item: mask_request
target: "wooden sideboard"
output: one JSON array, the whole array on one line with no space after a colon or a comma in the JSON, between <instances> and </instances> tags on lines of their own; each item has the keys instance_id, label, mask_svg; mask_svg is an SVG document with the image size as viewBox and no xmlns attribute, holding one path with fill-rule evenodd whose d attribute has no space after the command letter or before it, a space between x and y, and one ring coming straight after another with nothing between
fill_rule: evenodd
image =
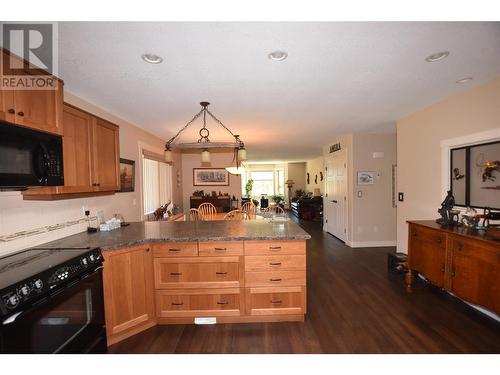
<instances>
[{"instance_id":1,"label":"wooden sideboard","mask_svg":"<svg viewBox=\"0 0 500 375\"><path fill-rule=\"evenodd\" d=\"M407 275L407 284L410 289L414 277L414 273L418 273L425 277L430 283L442 288L447 291L468 302L479 305L500 314L500 229L490 229L486 231L479 231L464 227L444 227L432 221L409 221L408 250L409 271Z\"/></svg>"},{"instance_id":2,"label":"wooden sideboard","mask_svg":"<svg viewBox=\"0 0 500 375\"><path fill-rule=\"evenodd\" d=\"M303 321L306 310L306 240L267 240L226 241L157 242L127 248L103 251L104 261L104 287L106 322L109 346L156 324L179 324L194 323L195 317L215 317L218 323L293 321Z\"/></svg>"},{"instance_id":3,"label":"wooden sideboard","mask_svg":"<svg viewBox=\"0 0 500 375\"><path fill-rule=\"evenodd\" d=\"M209 203L213 204L216 208L218 212L229 212L231 209L231 197L227 196L207 197L196 197L190 196L190 208L197 208L203 203Z\"/></svg>"}]
</instances>

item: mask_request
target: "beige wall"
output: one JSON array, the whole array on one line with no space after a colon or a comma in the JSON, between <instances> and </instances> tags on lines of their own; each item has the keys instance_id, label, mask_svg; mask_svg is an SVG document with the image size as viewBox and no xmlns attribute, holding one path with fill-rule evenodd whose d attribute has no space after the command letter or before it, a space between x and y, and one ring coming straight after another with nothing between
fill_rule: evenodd
<instances>
[{"instance_id":1,"label":"beige wall","mask_svg":"<svg viewBox=\"0 0 500 375\"><path fill-rule=\"evenodd\" d=\"M20 192L0 192L0 236L24 230L32 229L78 219L83 218L82 206L87 206L94 215L99 209L104 212L106 218L110 218L115 213L121 213L127 221L141 221L141 186L140 149L141 145L159 151L163 150L164 141L124 120L119 118L91 103L65 92L65 101L91 112L120 126L120 157L129 159L136 160L136 171L135 192L125 193L118 193L108 196L57 201L23 201ZM83 231L87 227L83 224L70 227L48 233L8 242L0 242L0 255ZM176 171L180 166L180 159L177 155L173 173L174 201L180 201L180 189L176 187Z\"/></svg>"},{"instance_id":2,"label":"beige wall","mask_svg":"<svg viewBox=\"0 0 500 375\"><path fill-rule=\"evenodd\" d=\"M442 179L444 171L441 165L441 141L458 137L466 137L472 134L500 128L500 77L488 83L447 99L399 120L397 124L398 174L398 191L405 193L405 202L398 202L397 219L397 229L398 251L407 252L407 227L406 220L436 219L438 215L437 210L444 197L442 193Z\"/></svg>"},{"instance_id":3,"label":"beige wall","mask_svg":"<svg viewBox=\"0 0 500 375\"><path fill-rule=\"evenodd\" d=\"M193 168L200 168L204 167L215 168L224 168L230 166L233 160L234 153L232 152L220 152L222 153L211 152L211 161L210 165L202 165L200 153L186 153L182 154L182 190L183 202L185 210L189 209L190 205L190 197L195 190L204 190L204 192L209 194L213 191L224 193L229 193L231 197L234 196L241 201L241 176L229 174L229 186L193 186Z\"/></svg>"},{"instance_id":4,"label":"beige wall","mask_svg":"<svg viewBox=\"0 0 500 375\"><path fill-rule=\"evenodd\" d=\"M306 188L306 162L295 162L293 163L287 163L287 166L285 170L285 181L289 179L293 180L295 182L292 188L291 193L293 199L295 195L296 190L300 189L305 190ZM288 189L285 185L285 201L288 202Z\"/></svg>"},{"instance_id":5,"label":"beige wall","mask_svg":"<svg viewBox=\"0 0 500 375\"><path fill-rule=\"evenodd\" d=\"M320 188L320 194L323 195L324 193L325 180L321 181L320 172L322 172L325 178L324 167L324 160L323 156L310 160L306 162L306 174L309 173L310 177L310 183L308 184L306 183L306 191L313 193L315 188ZM317 176L317 183L315 183L315 176Z\"/></svg>"}]
</instances>

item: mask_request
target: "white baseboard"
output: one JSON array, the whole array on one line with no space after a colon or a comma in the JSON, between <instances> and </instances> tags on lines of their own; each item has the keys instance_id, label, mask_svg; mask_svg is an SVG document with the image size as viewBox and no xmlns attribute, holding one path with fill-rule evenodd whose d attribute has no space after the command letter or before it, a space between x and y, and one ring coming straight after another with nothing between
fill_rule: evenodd
<instances>
[{"instance_id":1,"label":"white baseboard","mask_svg":"<svg viewBox=\"0 0 500 375\"><path fill-rule=\"evenodd\" d=\"M353 248L375 247L394 247L397 245L397 241L393 240L395 241L346 241L346 245L347 245Z\"/></svg>"}]
</instances>

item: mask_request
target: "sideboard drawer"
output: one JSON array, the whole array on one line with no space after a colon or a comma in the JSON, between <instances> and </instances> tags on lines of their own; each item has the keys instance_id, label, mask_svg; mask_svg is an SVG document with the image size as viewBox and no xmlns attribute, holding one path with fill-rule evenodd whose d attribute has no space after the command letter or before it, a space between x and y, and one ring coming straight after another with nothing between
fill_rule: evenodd
<instances>
[{"instance_id":1,"label":"sideboard drawer","mask_svg":"<svg viewBox=\"0 0 500 375\"><path fill-rule=\"evenodd\" d=\"M192 291L183 289L179 290L156 290L156 317L196 317L219 316L240 316L242 306L240 289L236 288L229 288L227 289L216 289L196 290Z\"/></svg>"},{"instance_id":2,"label":"sideboard drawer","mask_svg":"<svg viewBox=\"0 0 500 375\"><path fill-rule=\"evenodd\" d=\"M172 242L170 243L167 242L163 243L152 243L153 253L153 257L179 257L194 256L198 256L198 242Z\"/></svg>"},{"instance_id":3,"label":"sideboard drawer","mask_svg":"<svg viewBox=\"0 0 500 375\"><path fill-rule=\"evenodd\" d=\"M264 272L246 272L245 275L246 282L246 286L251 287L285 286L306 286L306 271L266 271Z\"/></svg>"},{"instance_id":4,"label":"sideboard drawer","mask_svg":"<svg viewBox=\"0 0 500 375\"><path fill-rule=\"evenodd\" d=\"M429 243L436 247L442 248L442 249L446 248L446 234L439 231L427 228L417 225L410 225L410 235L412 239Z\"/></svg>"},{"instance_id":5,"label":"sideboard drawer","mask_svg":"<svg viewBox=\"0 0 500 375\"><path fill-rule=\"evenodd\" d=\"M243 255L243 241L209 241L205 242L199 242L199 256L238 256Z\"/></svg>"},{"instance_id":6,"label":"sideboard drawer","mask_svg":"<svg viewBox=\"0 0 500 375\"><path fill-rule=\"evenodd\" d=\"M295 254L302 255L306 253L306 245L305 240L295 240L291 241L245 241L244 245L245 249L245 255L264 255L287 254Z\"/></svg>"},{"instance_id":7,"label":"sideboard drawer","mask_svg":"<svg viewBox=\"0 0 500 375\"><path fill-rule=\"evenodd\" d=\"M204 258L154 258L155 289L176 288L193 288L216 287L238 287L243 284L243 271L240 266L239 257L208 257Z\"/></svg>"},{"instance_id":8,"label":"sideboard drawer","mask_svg":"<svg viewBox=\"0 0 500 375\"><path fill-rule=\"evenodd\" d=\"M246 293L246 313L249 315L282 315L305 314L306 310L306 299L305 288L301 287L285 287L281 288L249 288L245 289Z\"/></svg>"},{"instance_id":9,"label":"sideboard drawer","mask_svg":"<svg viewBox=\"0 0 500 375\"><path fill-rule=\"evenodd\" d=\"M260 271L283 270L294 270L305 271L306 267L306 255L273 255L271 256L245 256L245 271Z\"/></svg>"}]
</instances>

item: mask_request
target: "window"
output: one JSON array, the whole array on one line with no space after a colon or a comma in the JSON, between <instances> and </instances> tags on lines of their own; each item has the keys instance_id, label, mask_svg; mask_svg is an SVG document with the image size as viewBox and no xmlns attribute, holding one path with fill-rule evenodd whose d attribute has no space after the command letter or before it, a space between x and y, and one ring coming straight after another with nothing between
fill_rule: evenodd
<instances>
[{"instance_id":1,"label":"window","mask_svg":"<svg viewBox=\"0 0 500 375\"><path fill-rule=\"evenodd\" d=\"M273 171L251 171L251 177L253 180L253 186L252 195L257 197L264 195L274 195L274 184L273 175L274 175Z\"/></svg>"},{"instance_id":2,"label":"window","mask_svg":"<svg viewBox=\"0 0 500 375\"><path fill-rule=\"evenodd\" d=\"M285 185L284 170L282 169L277 169L276 172L276 194L279 195L284 196L285 190Z\"/></svg>"},{"instance_id":3,"label":"window","mask_svg":"<svg viewBox=\"0 0 500 375\"><path fill-rule=\"evenodd\" d=\"M171 201L172 197L172 167L169 165L161 161L161 156L155 156L148 152L143 158L143 202L144 214L147 215L152 213L161 206Z\"/></svg>"}]
</instances>

